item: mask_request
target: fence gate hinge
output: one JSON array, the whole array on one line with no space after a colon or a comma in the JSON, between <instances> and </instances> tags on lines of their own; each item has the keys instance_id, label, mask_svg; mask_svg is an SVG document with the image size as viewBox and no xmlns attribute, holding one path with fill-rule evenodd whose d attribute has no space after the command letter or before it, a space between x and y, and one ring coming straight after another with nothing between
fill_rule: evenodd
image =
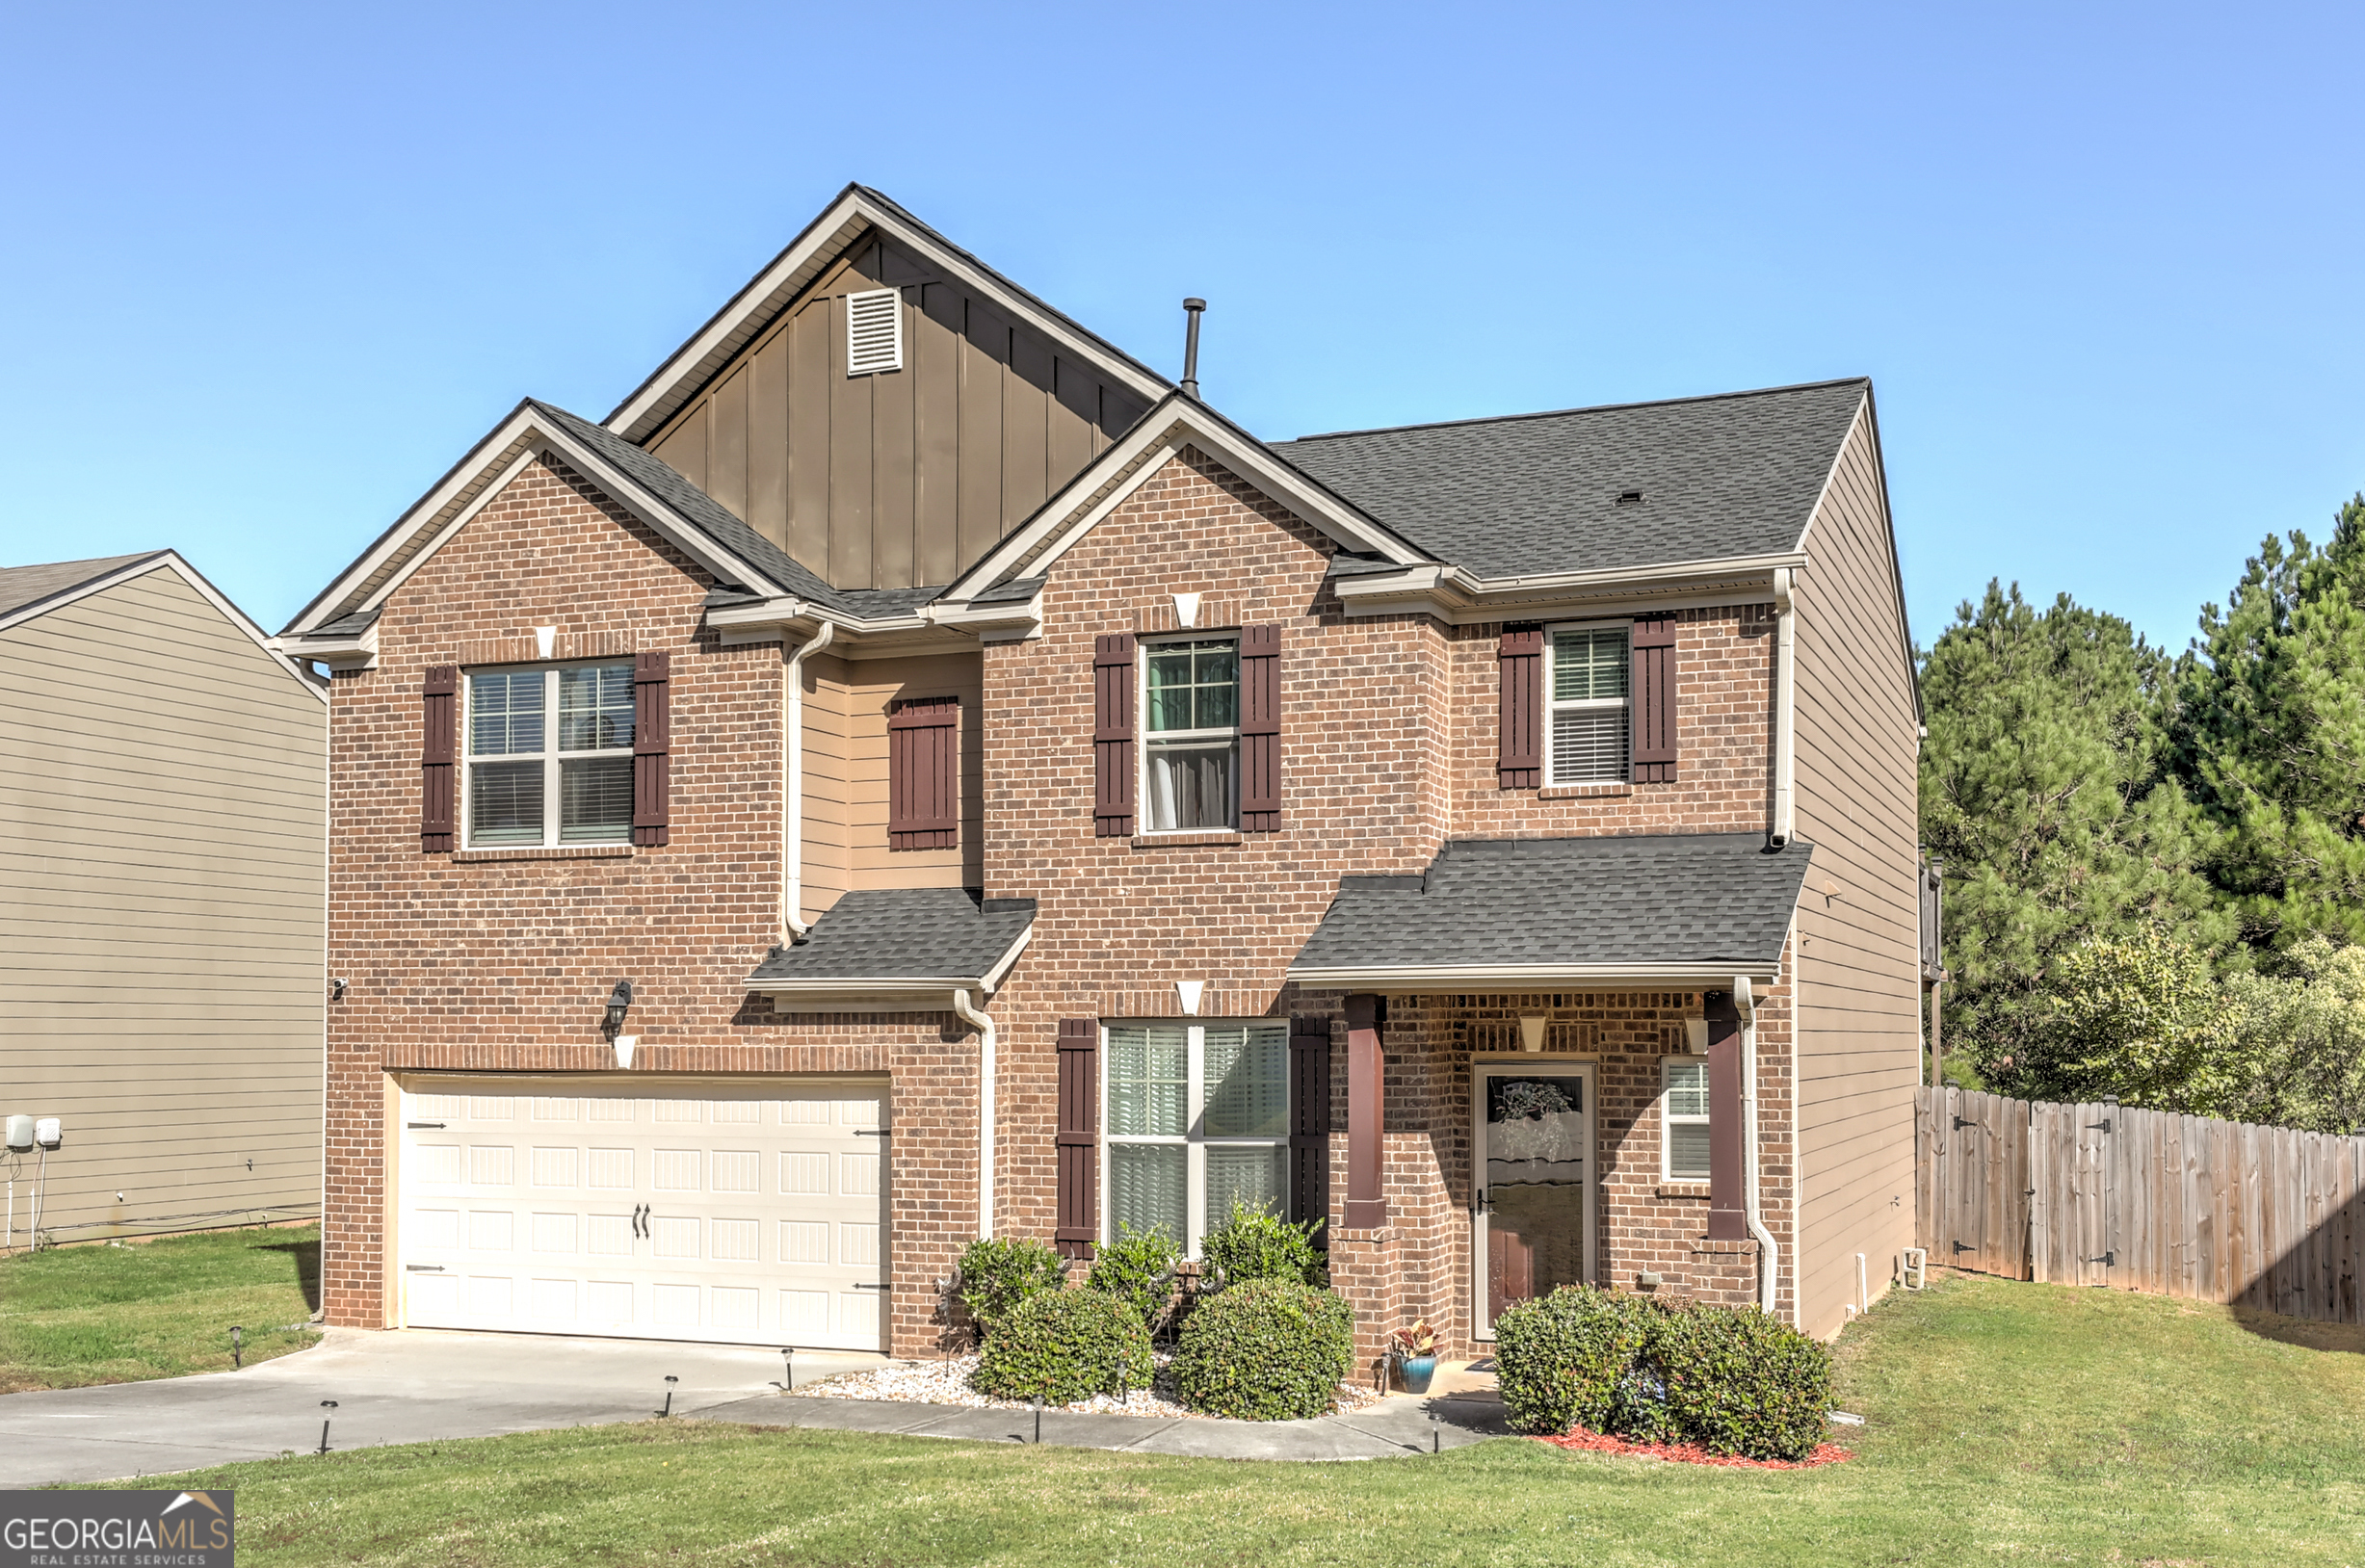
<instances>
[{"instance_id":1,"label":"fence gate hinge","mask_svg":"<svg viewBox=\"0 0 2365 1568\"><path fill-rule=\"evenodd\" d=\"M2109 1134L2113 1131L2113 1122L2111 1118L2106 1118L2100 1122L2092 1124L2086 1124L2089 1131L2097 1129Z\"/></svg>"},{"instance_id":2,"label":"fence gate hinge","mask_svg":"<svg viewBox=\"0 0 2365 1568\"><path fill-rule=\"evenodd\" d=\"M1950 1243L1954 1252L1958 1254L1964 1252L1975 1252L1981 1249L1977 1246L1958 1241L1954 1241Z\"/></svg>"},{"instance_id":3,"label":"fence gate hinge","mask_svg":"<svg viewBox=\"0 0 2365 1568\"><path fill-rule=\"evenodd\" d=\"M1967 1127L1977 1128L1979 1124L1975 1122L1966 1120L1958 1115L1953 1118L1953 1130L1960 1130Z\"/></svg>"},{"instance_id":4,"label":"fence gate hinge","mask_svg":"<svg viewBox=\"0 0 2365 1568\"><path fill-rule=\"evenodd\" d=\"M2115 1249L2098 1256L2088 1258L2087 1262L2103 1264L2107 1267L2115 1267Z\"/></svg>"}]
</instances>

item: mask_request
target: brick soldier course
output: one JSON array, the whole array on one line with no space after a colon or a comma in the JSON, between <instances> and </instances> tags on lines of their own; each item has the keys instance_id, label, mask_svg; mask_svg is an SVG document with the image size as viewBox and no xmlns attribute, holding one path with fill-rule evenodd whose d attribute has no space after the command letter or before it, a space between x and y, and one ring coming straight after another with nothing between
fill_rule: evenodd
<instances>
[{"instance_id":1,"label":"brick soldier course","mask_svg":"<svg viewBox=\"0 0 2365 1568\"><path fill-rule=\"evenodd\" d=\"M1373 464L1369 489L1327 448L1334 488L1042 307L1012 294L1012 318L1152 403L1137 423L1083 434L1006 513L951 585L835 581L800 560L806 501L773 532L750 487L675 435L741 361L694 341L603 428L526 405L282 634L282 646L331 668L330 971L349 984L330 1011L325 1303L331 1323L375 1327L402 1321L394 1086L416 1073L481 1075L626 1075L642 1083L870 1078L889 1105L882 1348L925 1355L947 1343L940 1286L978 1229L980 1118L990 1127L994 1230L1042 1238L1099 1222L1064 1170L1106 1186L1097 1144L1063 1126L1061 1027L1077 1020L1290 1019L1300 1044L1329 1034L1327 1108L1292 1112L1327 1148L1327 1182L1311 1200L1367 1359L1399 1323L1427 1317L1455 1355L1484 1351L1472 1063L1592 1063L1590 1277L1734 1305L1755 1302L1771 1267L1774 1313L1823 1334L1844 1322L1859 1252L1877 1293L1911 1220L1888 1200L1910 1176L1909 1088L1917 1076L1910 793L1912 700L1884 502L1827 476L1879 470L1868 388L1857 382L1764 396L1795 433L1719 460L1759 464L1801 497L1757 532L1803 542L1776 552L1720 536L1703 551L1678 504L1663 557L1643 507L1698 481L1642 472L1577 427L1516 426L1545 457L1468 461L1452 483L1525 517L1561 493L1646 498L1528 537L1559 569L1505 571L1393 486L1448 471L1437 459ZM1544 956L1514 975L1497 963L1397 964L1366 984L1291 979L1317 931L1353 912L1342 877L1418 879L1465 840L1773 834L1788 823L1796 842L1768 850L1800 902L1761 954L1695 950L1736 894L1715 883L1665 886L1639 930L1527 929L1504 908L1505 950ZM440 849L421 834L431 672L667 654L664 842ZM1003 974L961 968L819 975L833 911L896 887L961 885L952 855L918 865L888 849L884 718L842 696L884 657L928 661L898 691L928 698L965 665L983 696L959 732L982 764L982 899L1034 901L1023 949ZM1277 795L1250 830L1113 831L1096 658L1117 637L1277 636ZM1507 788L1507 630L1631 620L1669 629L1674 776ZM1662 1060L1692 1052L1709 998L1754 971L1756 1222L1775 1245L1710 1237L1709 1211L1742 1204L1737 1165L1705 1182L1662 1180ZM774 270L845 291L865 244L949 259L943 241L877 194L854 189L800 241ZM1812 613L1847 656L1797 653L1786 718L1778 652L1813 581ZM907 442L907 524L926 530L933 446ZM746 440L785 442L784 473L810 459L795 382L788 416ZM632 979L630 1068L601 1029L609 987ZM1670 441L1719 409L1608 410L1602 429L1648 416ZM839 866L848 902L813 905L783 890ZM888 524L826 491L829 536ZM992 1019L994 1095L981 1106L984 1039L953 990ZM1379 1056L1350 1062L1349 1018L1380 1014ZM791 680L800 684L803 783L790 796ZM1720 1088L1711 1125L1736 1150L1745 1109ZM791 302L748 292L748 345ZM1356 1097L1370 1064L1381 1120L1357 1142ZM911 419L928 418L930 360L912 359ZM1590 942L1642 954L1613 965L1567 958ZM1438 931L1441 954L1486 934Z\"/></svg>"}]
</instances>

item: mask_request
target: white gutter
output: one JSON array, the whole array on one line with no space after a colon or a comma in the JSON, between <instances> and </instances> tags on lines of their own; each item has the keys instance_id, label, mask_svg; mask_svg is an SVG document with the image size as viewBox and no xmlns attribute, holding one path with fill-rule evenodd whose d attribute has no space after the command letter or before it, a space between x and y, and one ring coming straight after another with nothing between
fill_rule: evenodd
<instances>
[{"instance_id":1,"label":"white gutter","mask_svg":"<svg viewBox=\"0 0 2365 1568\"><path fill-rule=\"evenodd\" d=\"M1785 566L1773 571L1777 625L1774 692L1774 818L1769 836L1770 848L1781 849L1795 836L1795 734L1796 730L1795 646L1797 614L1794 570Z\"/></svg>"},{"instance_id":2,"label":"white gutter","mask_svg":"<svg viewBox=\"0 0 2365 1568\"><path fill-rule=\"evenodd\" d=\"M979 1173L979 1199L978 1239L985 1240L994 1236L994 1154L996 1123L996 1027L986 1014L971 1006L970 992L958 988L950 993L954 1013L980 1032L978 1165Z\"/></svg>"},{"instance_id":3,"label":"white gutter","mask_svg":"<svg viewBox=\"0 0 2365 1568\"><path fill-rule=\"evenodd\" d=\"M803 756L802 734L803 696L802 680L806 656L827 648L834 639L836 626L825 619L812 636L799 645L786 659L785 747L783 794L781 922L784 943L801 942L809 933L810 925L801 919Z\"/></svg>"},{"instance_id":4,"label":"white gutter","mask_svg":"<svg viewBox=\"0 0 2365 1568\"><path fill-rule=\"evenodd\" d=\"M1530 988L1628 986L1651 987L1661 984L1699 989L1697 982L1727 980L1734 973L1731 959L1721 962L1669 963L1649 966L1575 964L1437 966L1398 965L1385 967L1291 966L1284 978L1301 984L1334 985L1374 991L1422 989L1459 985L1481 989L1504 984ZM1778 973L1778 962L1767 966L1758 977L1771 983Z\"/></svg>"},{"instance_id":5,"label":"white gutter","mask_svg":"<svg viewBox=\"0 0 2365 1568\"><path fill-rule=\"evenodd\" d=\"M1737 975L1732 981L1732 997L1742 1024L1741 1043L1743 1077L1742 1103L1745 1163L1743 1207L1746 1223L1759 1249L1758 1292L1760 1311L1771 1317L1774 1313L1780 1249L1763 1222L1760 1211L1760 1153L1757 1095L1756 1023L1749 977Z\"/></svg>"}]
</instances>

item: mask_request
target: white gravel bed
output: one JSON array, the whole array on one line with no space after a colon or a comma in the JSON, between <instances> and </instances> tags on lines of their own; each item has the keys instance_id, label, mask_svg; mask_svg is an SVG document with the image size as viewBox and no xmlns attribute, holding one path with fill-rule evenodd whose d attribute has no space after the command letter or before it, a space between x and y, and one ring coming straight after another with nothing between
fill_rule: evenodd
<instances>
[{"instance_id":1,"label":"white gravel bed","mask_svg":"<svg viewBox=\"0 0 2365 1568\"><path fill-rule=\"evenodd\" d=\"M934 1361L903 1361L867 1371L845 1373L796 1388L797 1396L1022 1410L1033 1408L1028 1401L994 1398L973 1387L971 1380L980 1357L970 1354ZM1180 1403L1173 1396L1169 1369L1169 1356L1156 1356L1156 1388L1130 1392L1122 1400L1105 1395L1051 1408L1087 1413L1186 1419L1215 1419ZM1331 1414L1349 1413L1378 1403L1380 1397L1371 1389L1340 1384Z\"/></svg>"}]
</instances>

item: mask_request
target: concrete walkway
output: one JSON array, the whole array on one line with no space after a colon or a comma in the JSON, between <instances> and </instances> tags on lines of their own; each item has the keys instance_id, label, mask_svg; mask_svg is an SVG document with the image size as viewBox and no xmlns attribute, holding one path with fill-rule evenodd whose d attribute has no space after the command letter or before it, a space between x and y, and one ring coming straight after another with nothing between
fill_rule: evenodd
<instances>
[{"instance_id":1,"label":"concrete walkway","mask_svg":"<svg viewBox=\"0 0 2365 1568\"><path fill-rule=\"evenodd\" d=\"M322 1346L242 1371L183 1378L0 1396L0 1488L122 1479L317 1450L325 1415L333 1450L644 1420L662 1408L671 1373L673 1414L756 1425L826 1428L1002 1443L1033 1441L1033 1412L784 1396L777 1353L740 1346L416 1330L372 1333L330 1328ZM1388 1458L1472 1443L1504 1432L1500 1400L1479 1389L1424 1398L1401 1395L1353 1415L1282 1424L1044 1412L1040 1440L1052 1445L1195 1456L1304 1460ZM881 1363L880 1356L801 1351L794 1360L797 1385Z\"/></svg>"}]
</instances>

